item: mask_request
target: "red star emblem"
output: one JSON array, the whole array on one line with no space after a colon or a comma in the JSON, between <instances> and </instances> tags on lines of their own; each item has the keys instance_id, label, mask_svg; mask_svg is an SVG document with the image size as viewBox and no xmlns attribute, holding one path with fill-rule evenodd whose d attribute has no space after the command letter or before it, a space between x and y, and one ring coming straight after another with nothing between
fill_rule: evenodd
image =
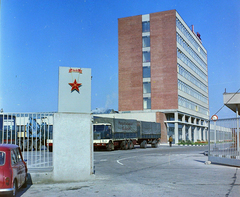
<instances>
[{"instance_id":1,"label":"red star emblem","mask_svg":"<svg viewBox=\"0 0 240 197\"><path fill-rule=\"evenodd\" d=\"M81 83L77 83L76 78L73 83L69 83L69 84L72 88L71 87L71 91L72 93L75 89L79 94L79 86L83 85Z\"/></svg>"}]
</instances>

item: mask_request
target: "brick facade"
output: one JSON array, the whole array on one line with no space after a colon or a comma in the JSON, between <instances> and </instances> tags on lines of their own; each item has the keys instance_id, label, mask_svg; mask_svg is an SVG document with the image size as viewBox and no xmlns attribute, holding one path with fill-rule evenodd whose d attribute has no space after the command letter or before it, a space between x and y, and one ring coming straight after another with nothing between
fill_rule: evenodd
<instances>
[{"instance_id":1,"label":"brick facade","mask_svg":"<svg viewBox=\"0 0 240 197\"><path fill-rule=\"evenodd\" d=\"M201 87L197 87L194 81L186 78L179 73L179 81L183 78L184 82L179 83L180 85L178 90L178 63L183 68L190 72L195 78L199 78L198 72L194 72L191 68L182 61L182 56L178 61L177 52L177 48L183 48L183 53L187 59L196 59L188 52L188 44L192 49L201 58L203 62L207 60L204 56L205 50L195 33L191 30L187 26L175 9L169 11L159 12L146 15L133 16L119 19L118 23L119 53L119 102L118 111L127 111L141 113L148 118L148 112L155 113L155 117L151 120L161 123L161 143L168 143L168 134L173 136L175 144L180 140L184 140L191 139L193 135L193 140L197 140L202 135L201 132L206 130L206 125L199 124L197 127L195 122L186 123L184 119L179 120L178 115L183 116L186 114L194 120L206 121L207 115L208 104L204 104L204 97L197 98L194 93L181 89L181 83L187 83L184 85L195 88L200 93L204 91ZM146 21L150 18L150 32L146 32L142 33L142 21ZM150 66L151 72L151 76L143 79L143 67ZM143 97L151 100L151 109L143 109ZM150 51L150 62L143 63L143 51ZM147 44L148 41L146 36L150 36L150 47L142 48L142 41L143 35ZM184 28L195 41L195 44L198 44L198 48L194 48L193 43L189 38L185 37ZM186 136L187 131L185 127L193 124L196 129L192 131ZM183 40L187 45L181 46L182 42L177 43L177 34L182 34L183 38L178 38ZM197 60L193 63L202 70L201 64ZM178 93L183 99L178 106ZM145 85L146 91L143 95L143 81L147 82ZM198 108L194 109L191 106L201 106L202 111L198 111ZM168 115L168 120L165 118L167 113L174 117L173 121ZM151 93L149 92L150 84L147 84L151 79ZM209 93L204 93L207 98ZM178 20L178 24L176 24L176 16ZM204 80L204 76L200 81ZM182 121L180 126L179 121ZM206 86L208 84L204 82ZM169 120L171 124L168 124Z\"/></svg>"},{"instance_id":2,"label":"brick facade","mask_svg":"<svg viewBox=\"0 0 240 197\"><path fill-rule=\"evenodd\" d=\"M175 9L170 11L161 12L150 14L150 24L151 58L151 110L164 109L178 109L178 91L177 68L177 62L176 29L176 13Z\"/></svg>"},{"instance_id":3,"label":"brick facade","mask_svg":"<svg viewBox=\"0 0 240 197\"><path fill-rule=\"evenodd\" d=\"M156 112L156 122L161 123L161 143L168 143L167 134L167 128L165 123L163 122L166 121L167 121L166 116L165 114L160 112Z\"/></svg>"},{"instance_id":4,"label":"brick facade","mask_svg":"<svg viewBox=\"0 0 240 197\"><path fill-rule=\"evenodd\" d=\"M119 78L119 111L139 110L143 110L143 100L142 96L143 94L142 65L142 16L135 16L133 17L122 18L118 20L118 47L119 66L118 70Z\"/></svg>"},{"instance_id":5,"label":"brick facade","mask_svg":"<svg viewBox=\"0 0 240 197\"><path fill-rule=\"evenodd\" d=\"M151 110L168 109L178 109L178 91L177 68L176 34L176 11L174 10L150 14L150 32L151 66ZM143 89L142 66L142 15L137 16L122 18L118 20L118 24L119 68L119 102L118 111L126 111L143 110Z\"/></svg>"}]
</instances>

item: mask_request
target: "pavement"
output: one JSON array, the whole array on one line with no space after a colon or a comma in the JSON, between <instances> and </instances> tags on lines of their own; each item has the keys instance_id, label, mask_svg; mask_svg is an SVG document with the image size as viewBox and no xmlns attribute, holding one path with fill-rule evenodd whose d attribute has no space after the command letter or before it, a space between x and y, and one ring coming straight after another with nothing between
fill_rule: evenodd
<instances>
[{"instance_id":1,"label":"pavement","mask_svg":"<svg viewBox=\"0 0 240 197\"><path fill-rule=\"evenodd\" d=\"M161 163L160 167L156 169L153 165L148 168L148 175L141 176L135 175L133 171L125 176L114 176L103 173L94 175L91 180L81 182L61 183L32 184L30 179L30 181L27 188L19 191L18 196L29 197L55 196L60 197L67 196L71 197L80 196L115 197L160 196L166 197L171 196L187 197L198 196L211 196L240 197L240 168L230 166L211 164L207 161L208 157L203 154L199 154L199 151L188 154L174 153L167 155L162 155L157 158L153 158L150 154L145 156L150 160L154 159L157 163ZM160 147L159 150L162 148L167 148L165 147ZM136 173L140 173L139 169ZM179 147L173 147L177 149Z\"/></svg>"}]
</instances>

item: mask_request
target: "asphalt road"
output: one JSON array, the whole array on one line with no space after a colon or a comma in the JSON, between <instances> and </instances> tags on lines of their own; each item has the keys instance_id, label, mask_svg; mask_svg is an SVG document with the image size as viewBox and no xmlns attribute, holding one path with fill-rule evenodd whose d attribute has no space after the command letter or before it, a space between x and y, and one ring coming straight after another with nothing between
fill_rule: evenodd
<instances>
[{"instance_id":1,"label":"asphalt road","mask_svg":"<svg viewBox=\"0 0 240 197\"><path fill-rule=\"evenodd\" d=\"M158 148L150 148L144 149L136 148L132 150L117 150L112 152L104 151L99 151L94 153L95 172L95 179L90 181L73 183L43 184L29 185L28 188L20 191L20 195L25 197L36 196L56 196L60 197L65 196L110 196L114 197L131 196L178 196L182 197L201 196L211 196L240 197L240 175L239 168L214 164L206 165L207 158L203 153L207 150L207 146L203 147L182 147L178 146L174 147L161 146Z\"/></svg>"}]
</instances>

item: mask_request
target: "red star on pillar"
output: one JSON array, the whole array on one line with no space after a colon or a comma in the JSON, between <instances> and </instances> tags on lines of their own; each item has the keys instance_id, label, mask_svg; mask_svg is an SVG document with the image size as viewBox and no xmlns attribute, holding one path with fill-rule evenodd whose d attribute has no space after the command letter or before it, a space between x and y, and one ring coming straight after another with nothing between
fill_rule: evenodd
<instances>
[{"instance_id":1,"label":"red star on pillar","mask_svg":"<svg viewBox=\"0 0 240 197\"><path fill-rule=\"evenodd\" d=\"M71 91L72 93L75 89L79 94L79 88L82 84L81 83L77 83L76 78L73 83L69 83L69 84L72 88L71 87Z\"/></svg>"}]
</instances>

